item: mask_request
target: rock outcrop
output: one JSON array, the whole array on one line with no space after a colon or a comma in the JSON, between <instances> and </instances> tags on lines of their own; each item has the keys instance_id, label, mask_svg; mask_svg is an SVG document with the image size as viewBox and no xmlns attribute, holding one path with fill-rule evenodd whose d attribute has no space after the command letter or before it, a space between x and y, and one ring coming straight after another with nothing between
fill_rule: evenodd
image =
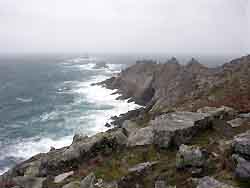
<instances>
[{"instance_id":1,"label":"rock outcrop","mask_svg":"<svg viewBox=\"0 0 250 188\"><path fill-rule=\"evenodd\" d=\"M196 109L202 106L214 106L216 107L224 105L230 106L240 111L250 111L249 101L250 88L249 84L250 78L250 56L246 56L232 61L220 67L214 68L209 68L200 64L197 60L193 59L186 65L182 65L174 58L163 64L159 64L150 61L140 62L122 71L119 76L107 80L99 84L101 84L112 89L118 89L118 92L122 94L124 98L131 98L138 103L144 105L155 102L153 110L158 110L169 106L174 107L179 107L187 109Z\"/></svg>"},{"instance_id":2,"label":"rock outcrop","mask_svg":"<svg viewBox=\"0 0 250 188\"><path fill-rule=\"evenodd\" d=\"M224 183L222 183L211 177L205 176L207 177L204 177L200 179L199 179L197 183L198 183L196 188L235 188L232 186L228 185Z\"/></svg>"},{"instance_id":3,"label":"rock outcrop","mask_svg":"<svg viewBox=\"0 0 250 188\"><path fill-rule=\"evenodd\" d=\"M235 173L236 177L237 177L242 180L249 180L250 176L250 131L248 131L246 132L236 136L235 137L232 144L233 150L235 154L232 157L234 160L236 164Z\"/></svg>"},{"instance_id":4,"label":"rock outcrop","mask_svg":"<svg viewBox=\"0 0 250 188\"><path fill-rule=\"evenodd\" d=\"M206 160L206 156L204 152L198 147L193 146L181 145L177 154L176 159L176 167L180 169L192 167L197 168L202 168L205 164Z\"/></svg>"}]
</instances>

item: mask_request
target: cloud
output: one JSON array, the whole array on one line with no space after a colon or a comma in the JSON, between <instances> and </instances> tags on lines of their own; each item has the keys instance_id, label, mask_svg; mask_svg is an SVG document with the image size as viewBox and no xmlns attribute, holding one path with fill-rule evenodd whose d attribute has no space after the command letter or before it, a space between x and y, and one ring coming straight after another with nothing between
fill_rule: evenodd
<instances>
[{"instance_id":1,"label":"cloud","mask_svg":"<svg viewBox=\"0 0 250 188\"><path fill-rule=\"evenodd\" d=\"M30 0L0 0L0 47L3 52L103 52L139 53L141 52L160 53L245 53L249 43L247 39L248 34L247 29L250 15L247 15L248 0L187 0L183 1L177 0L80 0L42 0L38 1Z\"/></svg>"}]
</instances>

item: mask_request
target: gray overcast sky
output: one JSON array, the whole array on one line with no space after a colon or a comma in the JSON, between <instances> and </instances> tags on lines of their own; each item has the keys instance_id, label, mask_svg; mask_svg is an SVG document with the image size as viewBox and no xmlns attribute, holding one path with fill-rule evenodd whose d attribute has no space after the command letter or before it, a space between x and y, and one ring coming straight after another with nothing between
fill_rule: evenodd
<instances>
[{"instance_id":1,"label":"gray overcast sky","mask_svg":"<svg viewBox=\"0 0 250 188\"><path fill-rule=\"evenodd\" d=\"M250 0L0 0L0 53L27 52L98 52L149 53L245 53L250 52Z\"/></svg>"}]
</instances>

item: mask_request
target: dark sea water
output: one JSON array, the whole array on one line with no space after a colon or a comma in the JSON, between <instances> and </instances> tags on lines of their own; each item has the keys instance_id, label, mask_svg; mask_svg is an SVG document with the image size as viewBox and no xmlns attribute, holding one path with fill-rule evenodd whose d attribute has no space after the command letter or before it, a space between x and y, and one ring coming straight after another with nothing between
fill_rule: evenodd
<instances>
[{"instance_id":1,"label":"dark sea water","mask_svg":"<svg viewBox=\"0 0 250 188\"><path fill-rule=\"evenodd\" d=\"M1 57L0 60L0 174L17 163L41 152L48 152L51 146L58 148L70 144L75 133L80 133L86 135L91 135L106 130L105 124L111 116L126 112L137 107L134 103L127 103L127 101L122 101L114 100L118 95L111 95L114 91L103 88L99 86L91 86L91 84L105 79L120 71L126 64L121 64L117 61L111 63L107 62L108 68L95 68L96 64L103 60L99 58L61 57L49 57L37 56L33 57L26 56L22 57Z\"/></svg>"}]
</instances>

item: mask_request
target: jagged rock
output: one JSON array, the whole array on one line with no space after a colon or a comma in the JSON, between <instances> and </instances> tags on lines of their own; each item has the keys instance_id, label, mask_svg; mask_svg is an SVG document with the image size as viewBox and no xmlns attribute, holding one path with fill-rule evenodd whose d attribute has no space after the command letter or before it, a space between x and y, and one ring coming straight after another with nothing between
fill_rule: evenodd
<instances>
[{"instance_id":1,"label":"jagged rock","mask_svg":"<svg viewBox=\"0 0 250 188\"><path fill-rule=\"evenodd\" d=\"M71 182L63 186L62 188L80 188L80 182L78 181L74 181L72 182Z\"/></svg>"},{"instance_id":2,"label":"jagged rock","mask_svg":"<svg viewBox=\"0 0 250 188\"><path fill-rule=\"evenodd\" d=\"M203 167L206 161L206 157L199 147L193 146L181 145L178 152L177 151L176 160L176 167L178 168L195 167Z\"/></svg>"},{"instance_id":3,"label":"jagged rock","mask_svg":"<svg viewBox=\"0 0 250 188\"><path fill-rule=\"evenodd\" d=\"M50 151L52 151L56 150L56 148L52 146L50 147Z\"/></svg>"},{"instance_id":4,"label":"jagged rock","mask_svg":"<svg viewBox=\"0 0 250 188\"><path fill-rule=\"evenodd\" d=\"M81 185L80 188L94 188L94 185L96 178L94 174L95 173L92 173L90 174L81 181Z\"/></svg>"},{"instance_id":5,"label":"jagged rock","mask_svg":"<svg viewBox=\"0 0 250 188\"><path fill-rule=\"evenodd\" d=\"M24 175L28 176L35 177L40 175L41 161L36 161L29 163L29 164L25 170Z\"/></svg>"},{"instance_id":6,"label":"jagged rock","mask_svg":"<svg viewBox=\"0 0 250 188\"><path fill-rule=\"evenodd\" d=\"M236 164L235 173L236 177L242 180L248 180L250 177L250 161L245 160L245 159L240 156L236 154L233 154L232 157Z\"/></svg>"},{"instance_id":7,"label":"jagged rock","mask_svg":"<svg viewBox=\"0 0 250 188\"><path fill-rule=\"evenodd\" d=\"M232 108L225 106L223 106L219 108L213 107L204 107L197 110L198 113L207 113L213 116L214 117L221 119L230 119L234 118L237 114L237 112Z\"/></svg>"},{"instance_id":8,"label":"jagged rock","mask_svg":"<svg viewBox=\"0 0 250 188\"><path fill-rule=\"evenodd\" d=\"M233 154L232 157L232 158L236 164L237 165L239 163L244 163L246 160L244 158L237 154Z\"/></svg>"},{"instance_id":9,"label":"jagged rock","mask_svg":"<svg viewBox=\"0 0 250 188\"><path fill-rule=\"evenodd\" d=\"M247 132L240 134L234 137L234 139L232 143L232 145L234 152L244 156L250 157L250 131L247 131Z\"/></svg>"},{"instance_id":10,"label":"jagged rock","mask_svg":"<svg viewBox=\"0 0 250 188\"><path fill-rule=\"evenodd\" d=\"M245 180L249 180L250 176L250 162L245 160L246 161L242 161L238 163L236 167L235 172L236 177L238 177L240 179Z\"/></svg>"},{"instance_id":11,"label":"jagged rock","mask_svg":"<svg viewBox=\"0 0 250 188\"><path fill-rule=\"evenodd\" d=\"M240 119L241 118L245 118L250 119L250 113L241 113L243 114L239 114Z\"/></svg>"},{"instance_id":12,"label":"jagged rock","mask_svg":"<svg viewBox=\"0 0 250 188\"><path fill-rule=\"evenodd\" d=\"M153 137L154 139L153 131L153 127L149 126L151 127L147 127L139 129L131 133L128 138L128 146L140 146L153 144Z\"/></svg>"},{"instance_id":13,"label":"jagged rock","mask_svg":"<svg viewBox=\"0 0 250 188\"><path fill-rule=\"evenodd\" d=\"M243 118L238 118L234 119L230 121L227 122L230 126L234 128L237 127L241 126L245 121Z\"/></svg>"},{"instance_id":14,"label":"jagged rock","mask_svg":"<svg viewBox=\"0 0 250 188\"><path fill-rule=\"evenodd\" d=\"M12 179L12 181L18 186L28 188L42 188L43 184L43 182L44 182L46 178L40 178L25 176L19 176Z\"/></svg>"},{"instance_id":15,"label":"jagged rock","mask_svg":"<svg viewBox=\"0 0 250 188\"><path fill-rule=\"evenodd\" d=\"M106 127L110 128L112 125L110 123L106 123L105 126Z\"/></svg>"},{"instance_id":16,"label":"jagged rock","mask_svg":"<svg viewBox=\"0 0 250 188\"><path fill-rule=\"evenodd\" d=\"M198 179L196 183L197 185L197 187L195 188L234 188L233 186L225 184L214 179L214 178L206 176L207 177L204 177L200 179Z\"/></svg>"},{"instance_id":17,"label":"jagged rock","mask_svg":"<svg viewBox=\"0 0 250 188\"><path fill-rule=\"evenodd\" d=\"M159 162L155 161L153 162L148 162L137 164L137 165L133 167L128 169L129 172L136 173L142 173L144 170L149 168L153 166Z\"/></svg>"},{"instance_id":18,"label":"jagged rock","mask_svg":"<svg viewBox=\"0 0 250 188\"><path fill-rule=\"evenodd\" d=\"M162 108L177 106L186 109L184 110L190 109L194 110L205 105L218 106L226 105L233 107L239 111L244 112L250 112L249 99L250 61L249 57L242 57L224 65L216 68L209 68L192 59L187 65L182 65L174 58L164 63L157 63L150 61L142 61L124 70L117 76L102 82L101 84L111 89L116 89L122 94L123 98L131 98L139 104L146 105L154 101L154 106L152 109L156 112Z\"/></svg>"},{"instance_id":19,"label":"jagged rock","mask_svg":"<svg viewBox=\"0 0 250 188\"><path fill-rule=\"evenodd\" d=\"M212 118L210 118L208 114L203 113L181 112L174 112L158 116L153 120L150 121L148 127L137 129L129 135L128 140L128 146L138 146L154 144L159 147L164 148L168 148L172 144L178 146L189 141L195 135L200 131L207 128L211 125Z\"/></svg>"},{"instance_id":20,"label":"jagged rock","mask_svg":"<svg viewBox=\"0 0 250 188\"><path fill-rule=\"evenodd\" d=\"M73 138L73 143L80 141L82 141L89 138L87 137L89 136L80 135L82 134L75 134Z\"/></svg>"},{"instance_id":21,"label":"jagged rock","mask_svg":"<svg viewBox=\"0 0 250 188\"><path fill-rule=\"evenodd\" d=\"M133 132L134 132L139 128L137 124L134 122L130 120L127 120L123 122L122 127L123 128L124 128L127 134L128 135L129 135Z\"/></svg>"},{"instance_id":22,"label":"jagged rock","mask_svg":"<svg viewBox=\"0 0 250 188\"><path fill-rule=\"evenodd\" d=\"M54 182L56 183L60 183L61 182L70 176L71 176L75 173L72 171L68 172L67 172L59 175L54 178Z\"/></svg>"},{"instance_id":23,"label":"jagged rock","mask_svg":"<svg viewBox=\"0 0 250 188\"><path fill-rule=\"evenodd\" d=\"M173 112L175 113L170 113L162 115L157 117L153 120L151 120L149 124L153 127L154 140L154 144L158 146L163 148L167 148L172 144L178 146L179 146L184 143L186 143L195 135L200 131L209 127L211 122L210 121L208 114L203 113L181 112Z\"/></svg>"},{"instance_id":24,"label":"jagged rock","mask_svg":"<svg viewBox=\"0 0 250 188\"><path fill-rule=\"evenodd\" d=\"M97 134L91 137L81 136L75 136L74 140L70 146L55 150L49 152L44 154L39 154L17 166L8 172L8 176L13 177L18 175L41 176L46 176L49 174L53 175L57 175L61 173L61 169L68 165L68 167L72 167L73 165L77 165L79 161L83 159L83 158L88 159L95 156L98 153L103 153L111 152L118 147L126 146L127 142L127 136L123 133L123 129L113 130L108 132L102 133Z\"/></svg>"},{"instance_id":25,"label":"jagged rock","mask_svg":"<svg viewBox=\"0 0 250 188\"><path fill-rule=\"evenodd\" d=\"M111 139L114 139L117 143L117 144L121 146L125 146L127 143L128 139L124 132L124 130L120 128L121 129L116 130L118 131L110 132L110 133L108 137Z\"/></svg>"}]
</instances>

